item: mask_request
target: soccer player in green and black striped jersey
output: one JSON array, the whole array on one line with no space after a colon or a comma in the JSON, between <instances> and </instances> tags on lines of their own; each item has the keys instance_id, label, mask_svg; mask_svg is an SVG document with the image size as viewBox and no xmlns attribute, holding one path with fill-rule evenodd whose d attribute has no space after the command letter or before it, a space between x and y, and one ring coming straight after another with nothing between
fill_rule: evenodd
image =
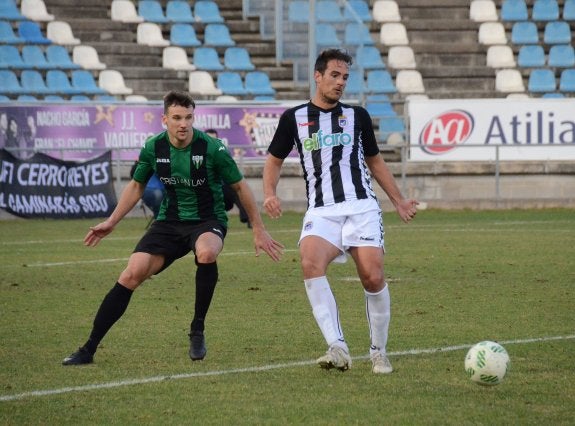
<instances>
[{"instance_id":1,"label":"soccer player in green and black striped jersey","mask_svg":"<svg viewBox=\"0 0 575 426\"><path fill-rule=\"evenodd\" d=\"M94 355L101 340L126 310L133 292L145 280L167 268L174 261L193 251L197 267L195 279L196 288L195 311L190 327L190 359L201 360L206 354L204 323L218 279L217 257L222 250L227 228L227 220L222 191L222 181L228 183L237 193L247 212L253 231L256 256L263 250L275 261L279 260L284 246L270 237L263 224L252 192L225 146L217 139L211 137L193 127L195 104L189 93L172 91L164 97L164 113L161 120L167 130L150 138L142 149L133 178L126 186L115 209L107 220L91 228L84 240L85 245L94 246L112 231L120 221L139 201L149 178L156 172L166 189L157 219L138 243L119 279L103 300L95 317L92 330L86 343L63 361L64 365L92 364Z\"/></svg>"}]
</instances>

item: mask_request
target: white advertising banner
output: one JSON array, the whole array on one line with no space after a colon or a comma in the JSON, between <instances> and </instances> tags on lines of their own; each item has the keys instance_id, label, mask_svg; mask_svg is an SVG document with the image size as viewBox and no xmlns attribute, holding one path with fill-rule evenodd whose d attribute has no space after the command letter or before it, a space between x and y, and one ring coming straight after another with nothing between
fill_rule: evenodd
<instances>
[{"instance_id":1,"label":"white advertising banner","mask_svg":"<svg viewBox=\"0 0 575 426\"><path fill-rule=\"evenodd\" d=\"M410 161L493 161L498 155L499 160L575 160L575 99L485 99L455 100L411 100L408 105L410 124Z\"/></svg>"}]
</instances>

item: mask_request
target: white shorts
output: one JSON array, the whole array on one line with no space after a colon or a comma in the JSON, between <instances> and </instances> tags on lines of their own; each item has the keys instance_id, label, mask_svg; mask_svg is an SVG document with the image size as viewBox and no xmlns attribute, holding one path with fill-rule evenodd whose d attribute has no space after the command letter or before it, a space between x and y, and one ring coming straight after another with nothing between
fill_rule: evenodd
<instances>
[{"instance_id":1,"label":"white shorts","mask_svg":"<svg viewBox=\"0 0 575 426\"><path fill-rule=\"evenodd\" d=\"M310 208L305 214L299 242L306 236L318 236L328 241L340 250L341 254L332 261L339 263L345 263L347 259L347 250L352 247L381 247L384 251L384 231L381 210L377 201L372 199L366 200L356 200L318 208Z\"/></svg>"}]
</instances>

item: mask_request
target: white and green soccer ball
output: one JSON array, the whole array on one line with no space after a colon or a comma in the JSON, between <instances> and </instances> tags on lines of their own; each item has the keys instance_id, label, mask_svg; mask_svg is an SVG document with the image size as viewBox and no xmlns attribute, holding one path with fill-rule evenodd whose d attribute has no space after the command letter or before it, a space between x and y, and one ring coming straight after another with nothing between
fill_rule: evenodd
<instances>
[{"instance_id":1,"label":"white and green soccer ball","mask_svg":"<svg viewBox=\"0 0 575 426\"><path fill-rule=\"evenodd\" d=\"M501 345L492 341L482 341L471 347L467 353L464 364L466 373L469 379L479 384L491 386L501 383L505 376L510 366L510 358L505 348Z\"/></svg>"}]
</instances>

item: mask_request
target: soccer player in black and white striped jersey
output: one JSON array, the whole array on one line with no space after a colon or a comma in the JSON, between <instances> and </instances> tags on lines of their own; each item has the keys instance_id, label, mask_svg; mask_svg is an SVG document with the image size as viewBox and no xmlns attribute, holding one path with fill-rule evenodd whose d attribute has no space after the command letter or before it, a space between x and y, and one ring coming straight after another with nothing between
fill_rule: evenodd
<instances>
[{"instance_id":1,"label":"soccer player in black and white striped jersey","mask_svg":"<svg viewBox=\"0 0 575 426\"><path fill-rule=\"evenodd\" d=\"M318 56L314 67L315 95L310 102L286 110L282 115L270 146L263 173L264 207L271 218L281 217L281 203L276 191L283 162L295 145L304 174L308 203L308 208L304 218L299 244L301 263L306 291L317 323L328 345L327 353L316 361L322 368L346 370L351 366L351 359L339 319L337 304L326 276L327 268L331 262L345 262L349 253L354 261L365 292L366 311L370 334L370 354L374 373L385 374L393 371L386 353L386 348L390 318L390 297L383 266L384 248L382 213L371 183L372 178L380 185L394 206L401 219L407 223L416 215L417 200L403 198L393 176L379 152L370 116L364 108L340 103L353 60L350 55L339 49L328 49Z\"/></svg>"}]
</instances>

